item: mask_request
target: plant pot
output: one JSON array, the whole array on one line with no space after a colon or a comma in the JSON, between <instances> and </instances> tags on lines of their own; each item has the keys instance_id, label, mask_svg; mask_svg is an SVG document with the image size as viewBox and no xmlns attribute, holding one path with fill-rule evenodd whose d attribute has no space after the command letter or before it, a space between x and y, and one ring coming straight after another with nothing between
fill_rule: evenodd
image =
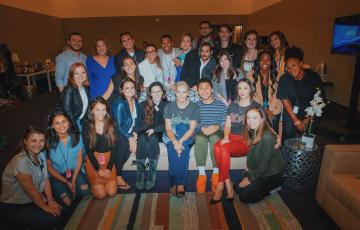
<instances>
[{"instance_id":1,"label":"plant pot","mask_svg":"<svg viewBox=\"0 0 360 230\"><path fill-rule=\"evenodd\" d=\"M303 134L301 140L303 142L306 144L306 148L308 148L312 149L313 148L316 135L312 134Z\"/></svg>"}]
</instances>

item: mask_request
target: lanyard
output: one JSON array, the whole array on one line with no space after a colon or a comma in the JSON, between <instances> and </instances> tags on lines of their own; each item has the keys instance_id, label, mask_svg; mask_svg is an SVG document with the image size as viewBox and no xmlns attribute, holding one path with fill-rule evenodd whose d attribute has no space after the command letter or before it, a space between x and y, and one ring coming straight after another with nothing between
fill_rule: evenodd
<instances>
[{"instance_id":1,"label":"lanyard","mask_svg":"<svg viewBox=\"0 0 360 230\"><path fill-rule=\"evenodd\" d=\"M67 171L69 168L68 164L69 154L69 147L71 143L71 139L69 137L68 139L66 149L66 153L65 155L61 147L61 145L59 142L59 149L61 153L63 159L64 159ZM65 157L66 154L66 159Z\"/></svg>"}]
</instances>

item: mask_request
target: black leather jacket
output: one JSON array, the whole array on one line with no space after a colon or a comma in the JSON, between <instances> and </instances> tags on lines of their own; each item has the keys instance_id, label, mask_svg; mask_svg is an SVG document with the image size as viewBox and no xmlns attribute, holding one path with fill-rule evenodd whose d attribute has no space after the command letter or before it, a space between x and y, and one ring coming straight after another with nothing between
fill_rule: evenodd
<instances>
[{"instance_id":1,"label":"black leather jacket","mask_svg":"<svg viewBox=\"0 0 360 230\"><path fill-rule=\"evenodd\" d=\"M131 133L129 133L129 131L133 122L130 109L128 102L121 97L119 97L112 103L111 108L112 115L114 120L116 124L116 129L118 133L119 134L127 138L127 139L131 137ZM138 102L139 101L135 100L135 106L137 113L138 115L139 113L139 107Z\"/></svg>"},{"instance_id":2,"label":"black leather jacket","mask_svg":"<svg viewBox=\"0 0 360 230\"><path fill-rule=\"evenodd\" d=\"M79 118L82 113L83 103L78 89L72 86L66 86L66 87L60 96L60 103L61 105L71 118L74 124L76 126L76 122ZM90 104L89 93L88 87L84 87L86 94L88 98L88 105ZM83 118L85 118L88 112L89 108L89 105L86 110L86 112Z\"/></svg>"}]
</instances>

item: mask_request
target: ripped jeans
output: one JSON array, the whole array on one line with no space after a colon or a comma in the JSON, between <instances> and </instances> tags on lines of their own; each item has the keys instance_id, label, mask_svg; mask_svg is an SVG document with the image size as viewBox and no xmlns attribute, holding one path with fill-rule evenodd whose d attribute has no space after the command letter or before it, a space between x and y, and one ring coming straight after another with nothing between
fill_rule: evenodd
<instances>
[{"instance_id":1,"label":"ripped jeans","mask_svg":"<svg viewBox=\"0 0 360 230\"><path fill-rule=\"evenodd\" d=\"M81 198L90 194L90 190L85 176L81 169L76 180L75 197L74 195L69 189L65 183L59 181L53 177L49 177L52 189L53 195L56 201L62 206L64 214L67 216L67 215L72 214L71 213L77 205L77 204L81 199ZM65 177L65 173L61 174L61 175ZM72 203L70 204L72 205L67 205L68 202ZM73 180L69 177L69 181ZM72 174L73 176L73 172L72 170Z\"/></svg>"}]
</instances>

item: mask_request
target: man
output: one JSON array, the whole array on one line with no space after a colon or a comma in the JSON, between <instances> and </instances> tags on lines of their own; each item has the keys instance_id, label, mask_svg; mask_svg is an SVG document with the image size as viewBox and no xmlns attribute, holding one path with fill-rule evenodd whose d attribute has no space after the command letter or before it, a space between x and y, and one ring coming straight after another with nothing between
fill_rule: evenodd
<instances>
[{"instance_id":1,"label":"man","mask_svg":"<svg viewBox=\"0 0 360 230\"><path fill-rule=\"evenodd\" d=\"M83 42L82 36L78 33L76 32L72 32L68 37L67 44L68 47L61 53L56 57L55 61L56 65L55 74L55 79L56 85L60 93L62 92L68 81L69 70L71 65L76 62L80 62L84 64L85 65L87 56L80 52Z\"/></svg>"},{"instance_id":2,"label":"man","mask_svg":"<svg viewBox=\"0 0 360 230\"><path fill-rule=\"evenodd\" d=\"M161 46L162 48L158 50L158 55L161 62L161 65L163 69L163 72L164 80L163 80L165 87L170 87L174 85L177 72L176 71L176 67L174 61L174 59L179 52L179 49L173 47L173 41L171 35L165 34L161 36L160 40Z\"/></svg>"},{"instance_id":3,"label":"man","mask_svg":"<svg viewBox=\"0 0 360 230\"><path fill-rule=\"evenodd\" d=\"M310 70L303 70L303 51L297 47L286 48L285 57L286 67L288 72L280 78L277 94L277 98L281 100L284 106L283 125L283 140L295 137L297 133L304 133L306 128L310 121L310 117L306 117L305 109L310 106L310 102L314 97L318 87L324 93L320 76L316 73Z\"/></svg>"},{"instance_id":4,"label":"man","mask_svg":"<svg viewBox=\"0 0 360 230\"><path fill-rule=\"evenodd\" d=\"M193 90L197 90L197 83L200 79L205 78L211 79L212 73L216 67L216 62L212 55L212 46L209 42L204 42L200 48L200 58L198 57L197 52L191 51L186 57L183 66L180 78L183 81L187 82Z\"/></svg>"},{"instance_id":5,"label":"man","mask_svg":"<svg viewBox=\"0 0 360 230\"><path fill-rule=\"evenodd\" d=\"M121 68L123 65L123 59L126 57L131 57L135 60L136 64L138 64L142 61L144 60L144 51L136 48L135 45L135 41L131 33L127 32L125 32L120 35L120 40L122 45L122 49L116 54L114 60L117 72L121 72Z\"/></svg>"},{"instance_id":6,"label":"man","mask_svg":"<svg viewBox=\"0 0 360 230\"><path fill-rule=\"evenodd\" d=\"M198 125L200 132L196 135L195 140L195 147L194 151L196 160L196 164L199 171L199 175L197 179L196 186L197 192L202 193L206 192L206 185L207 177L205 173L205 167L209 148L208 146L210 143L210 154L213 166L213 171L211 179L211 183L212 191L216 190L219 180L219 170L216 165L213 149L214 144L220 139L223 128L226 120L227 112L227 108L225 104L219 100L213 98L212 90L212 84L210 79L204 78L198 82L197 86L199 95L202 101L197 102L200 113L200 121Z\"/></svg>"},{"instance_id":7,"label":"man","mask_svg":"<svg viewBox=\"0 0 360 230\"><path fill-rule=\"evenodd\" d=\"M211 34L212 30L212 27L210 22L208 21L201 21L199 25L199 32L200 36L198 38L193 41L193 49L198 49L201 45L202 43L206 42L210 43L213 48L217 43L217 37Z\"/></svg>"},{"instance_id":8,"label":"man","mask_svg":"<svg viewBox=\"0 0 360 230\"><path fill-rule=\"evenodd\" d=\"M225 51L229 53L231 58L232 58L233 67L236 68L240 68L241 49L239 45L233 43L231 40L233 33L233 29L230 25L226 24L222 24L219 28L218 31L220 42L214 47L214 51L213 56L216 59L220 51Z\"/></svg>"}]
</instances>

